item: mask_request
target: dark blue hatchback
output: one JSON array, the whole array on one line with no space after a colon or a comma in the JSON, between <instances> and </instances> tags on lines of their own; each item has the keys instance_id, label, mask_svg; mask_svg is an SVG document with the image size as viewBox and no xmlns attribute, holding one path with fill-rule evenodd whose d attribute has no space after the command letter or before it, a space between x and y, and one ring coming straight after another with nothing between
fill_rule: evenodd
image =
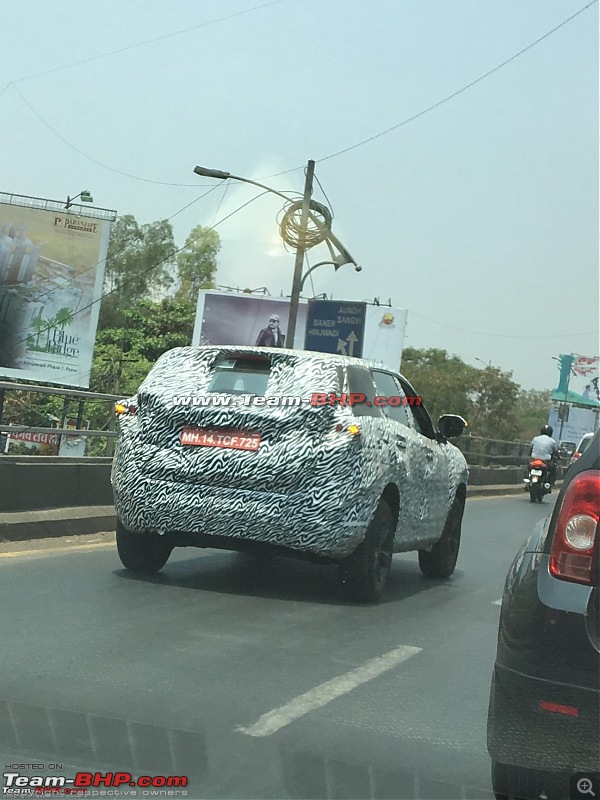
<instances>
[{"instance_id":1,"label":"dark blue hatchback","mask_svg":"<svg viewBox=\"0 0 600 800\"><path fill-rule=\"evenodd\" d=\"M552 515L540 523L515 558L507 576L502 603L496 660L493 673L488 718L488 750L492 760L492 782L496 798L511 798L560 800L587 795L598 797L597 778L600 767L600 677L599 594L600 430L584 454L567 472ZM577 793L577 782L588 792ZM581 782L588 775L591 783Z\"/></svg>"}]
</instances>

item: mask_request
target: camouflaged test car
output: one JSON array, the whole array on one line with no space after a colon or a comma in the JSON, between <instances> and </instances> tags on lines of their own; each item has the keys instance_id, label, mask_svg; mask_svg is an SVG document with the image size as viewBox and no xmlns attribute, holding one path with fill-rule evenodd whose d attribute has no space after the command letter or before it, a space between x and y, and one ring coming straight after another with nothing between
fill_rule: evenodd
<instances>
[{"instance_id":1,"label":"camouflaged test car","mask_svg":"<svg viewBox=\"0 0 600 800\"><path fill-rule=\"evenodd\" d=\"M383 592L393 553L418 550L421 571L428 577L447 578L453 573L458 553L468 474L465 458L447 439L460 435L466 422L455 415L442 415L435 430L424 405L408 405L417 393L403 377L359 359L304 351L249 347L177 347L161 356L134 396L119 405L119 438L111 474L117 517L117 548L124 567L141 574L161 570L174 547L189 546L282 553L337 564L341 587L347 599L377 601ZM314 394L363 396L366 402L310 404ZM297 406L278 404L276 398L303 398ZM395 405L379 406L374 400L393 396Z\"/></svg>"}]
</instances>

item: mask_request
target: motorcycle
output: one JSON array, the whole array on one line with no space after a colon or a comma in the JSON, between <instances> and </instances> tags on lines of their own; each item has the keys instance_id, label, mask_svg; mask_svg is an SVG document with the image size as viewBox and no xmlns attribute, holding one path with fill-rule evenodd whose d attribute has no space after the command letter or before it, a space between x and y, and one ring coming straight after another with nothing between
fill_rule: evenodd
<instances>
[{"instance_id":1,"label":"motorcycle","mask_svg":"<svg viewBox=\"0 0 600 800\"><path fill-rule=\"evenodd\" d=\"M544 495L551 493L551 484L549 480L549 471L547 462L540 459L531 459L528 465L527 471L527 475L524 479L524 490L529 492L531 503L537 502L541 503Z\"/></svg>"}]
</instances>

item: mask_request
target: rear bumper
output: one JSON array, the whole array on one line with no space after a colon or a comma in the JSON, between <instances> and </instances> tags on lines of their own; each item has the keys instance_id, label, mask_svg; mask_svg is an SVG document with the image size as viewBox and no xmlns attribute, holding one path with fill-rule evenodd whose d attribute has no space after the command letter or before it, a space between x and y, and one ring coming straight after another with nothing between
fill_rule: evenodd
<instances>
[{"instance_id":1,"label":"rear bumper","mask_svg":"<svg viewBox=\"0 0 600 800\"><path fill-rule=\"evenodd\" d=\"M598 739L598 723L600 712L600 694L598 690L538 679L495 664L493 676L488 719L488 751L493 761L513 767L512 780L522 779L528 772L546 774L549 798L557 795L553 783L566 781L566 793L562 797L568 797L568 777L576 772L597 771L600 760L600 747ZM577 709L578 713L572 716L541 710L539 706L541 700ZM494 787L496 791L514 796L520 786L514 785L507 787Z\"/></svg>"},{"instance_id":2,"label":"rear bumper","mask_svg":"<svg viewBox=\"0 0 600 800\"><path fill-rule=\"evenodd\" d=\"M332 498L320 492L315 498L305 491L294 494L283 494L164 481L133 475L130 464L122 476L119 469L113 471L112 481L116 512L124 527L137 531L156 531L164 535L189 534L187 543L202 542L202 546L210 546L209 537L215 537L215 546L225 547L228 539L235 550L239 541L257 542L326 558L342 558L353 552L363 539L373 512L370 498L350 504L347 497Z\"/></svg>"}]
</instances>

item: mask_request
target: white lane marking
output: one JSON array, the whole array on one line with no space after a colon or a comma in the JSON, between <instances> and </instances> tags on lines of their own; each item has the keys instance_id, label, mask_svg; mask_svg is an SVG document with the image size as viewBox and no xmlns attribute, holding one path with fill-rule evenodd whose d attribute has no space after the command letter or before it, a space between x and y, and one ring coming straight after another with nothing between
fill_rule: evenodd
<instances>
[{"instance_id":1,"label":"white lane marking","mask_svg":"<svg viewBox=\"0 0 600 800\"><path fill-rule=\"evenodd\" d=\"M492 602L493 605L496 605L501 606L502 602L502 599L500 599Z\"/></svg>"},{"instance_id":2,"label":"white lane marking","mask_svg":"<svg viewBox=\"0 0 600 800\"><path fill-rule=\"evenodd\" d=\"M0 559L5 558L25 558L31 556L46 556L56 554L62 554L87 550L99 549L111 547L116 549L116 542L85 544L60 547L13 551L11 552L0 553Z\"/></svg>"},{"instance_id":3,"label":"white lane marking","mask_svg":"<svg viewBox=\"0 0 600 800\"><path fill-rule=\"evenodd\" d=\"M271 735L300 717L325 705L400 664L420 652L422 648L410 646L401 646L381 656L370 660L358 667L319 685L297 697L280 707L264 714L255 723L248 727L239 726L235 729L250 736L262 737Z\"/></svg>"}]
</instances>

